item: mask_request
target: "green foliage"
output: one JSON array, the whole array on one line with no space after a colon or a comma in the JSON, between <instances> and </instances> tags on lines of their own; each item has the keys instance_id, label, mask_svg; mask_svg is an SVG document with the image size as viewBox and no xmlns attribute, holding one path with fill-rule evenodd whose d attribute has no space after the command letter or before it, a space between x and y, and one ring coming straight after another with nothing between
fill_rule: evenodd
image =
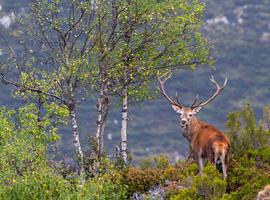
<instances>
[{"instance_id":1,"label":"green foliage","mask_svg":"<svg viewBox=\"0 0 270 200\"><path fill-rule=\"evenodd\" d=\"M149 157L145 157L145 158L140 160L139 163L139 165L141 169L154 168L154 167L158 169L164 169L168 168L170 164L169 159L170 158L166 155L160 155L158 156L154 156L153 158Z\"/></svg>"},{"instance_id":2,"label":"green foliage","mask_svg":"<svg viewBox=\"0 0 270 200\"><path fill-rule=\"evenodd\" d=\"M127 192L127 186L123 185L118 172L113 175L109 175L101 176L97 178L89 179L83 186L79 185L79 180L76 179L70 182L52 171L52 169L47 168L43 168L40 170L36 170L33 172L29 172L19 179L15 181L10 185L2 186L0 189L0 199L13 200L35 199L46 200L50 199L69 200L90 200L125 200Z\"/></svg>"},{"instance_id":3,"label":"green foliage","mask_svg":"<svg viewBox=\"0 0 270 200\"><path fill-rule=\"evenodd\" d=\"M109 176L107 175L100 177L87 181L83 188L81 193L77 196L77 200L82 199L89 200L87 199L94 200L126 200L127 198L127 186L121 182L121 177L117 172L114 174Z\"/></svg>"},{"instance_id":4,"label":"green foliage","mask_svg":"<svg viewBox=\"0 0 270 200\"><path fill-rule=\"evenodd\" d=\"M46 159L46 152L49 144L55 141L55 132L47 131L55 127L50 124L50 120L38 121L39 111L32 103L22 107L16 112L3 107L0 112L0 134L1 142L0 165L1 169L0 178L2 187L0 189L0 198L5 199L88 199L98 200L101 199L108 200L112 199L119 200L129 198L135 192L140 192L149 195L148 190L159 183L163 186L166 193L166 199L176 200L185 199L197 199L250 200L255 198L258 192L266 185L270 183L269 165L270 151L268 140L264 140L269 133L267 126L263 126L268 118L256 123L252 108L248 105L242 111L229 114L227 123L231 140L235 140L231 150L231 158L228 164L228 179L224 181L220 172L211 165L206 165L202 176L198 176L198 167L196 163L181 161L173 165L169 162L168 157L164 155L156 156L152 159L148 158L143 161L141 168L131 167L120 169L116 167L112 161L105 159L101 162L92 161L90 157L88 164L89 178L83 186L79 184L78 178L70 176L62 176L56 173L54 169L48 166ZM237 144L244 144L238 152L236 143Z\"/></svg>"},{"instance_id":5,"label":"green foliage","mask_svg":"<svg viewBox=\"0 0 270 200\"><path fill-rule=\"evenodd\" d=\"M186 200L197 199L213 199L219 200L225 192L226 188L226 183L222 178L221 174L213 167L213 166L209 165L204 168L203 175L201 176L197 175L193 177L193 179L191 187L186 189L182 189L178 190L177 194L172 196L170 199L173 200L188 199Z\"/></svg>"},{"instance_id":6,"label":"green foliage","mask_svg":"<svg viewBox=\"0 0 270 200\"><path fill-rule=\"evenodd\" d=\"M145 192L153 186L161 182L161 171L157 169L140 169L133 167L129 167L126 172L125 170L123 173L123 183L128 186L128 189L131 196L134 192Z\"/></svg>"},{"instance_id":7,"label":"green foliage","mask_svg":"<svg viewBox=\"0 0 270 200\"><path fill-rule=\"evenodd\" d=\"M36 171L26 173L23 177L19 178L17 181L13 181L12 185L8 186L3 186L0 190L0 195L1 199L11 200L38 199L42 200L53 199L75 199L76 195L75 190L74 192L71 184L60 176L54 173L49 169L43 169L41 170L34 170Z\"/></svg>"},{"instance_id":8,"label":"green foliage","mask_svg":"<svg viewBox=\"0 0 270 200\"><path fill-rule=\"evenodd\" d=\"M270 150L269 139L270 133L267 124L269 117L268 109L263 110L265 111L263 120L256 122L253 109L248 103L242 111L229 114L227 123L228 131L228 135L230 136L232 145L232 158L229 164L228 185L229 194L224 195L224 199L254 199L260 189L270 182L270 174L267 172L270 170L269 161L269 154Z\"/></svg>"},{"instance_id":9,"label":"green foliage","mask_svg":"<svg viewBox=\"0 0 270 200\"><path fill-rule=\"evenodd\" d=\"M195 68L197 62L203 64L211 62L209 50L206 39L201 32L203 24L202 20L204 8L204 4L198 1L179 0L161 1L160 2L150 0L142 1L138 0L132 1L114 1L112 7L111 2L102 0L97 2L97 12L99 17L105 21L100 21L98 43L94 48L99 59L93 59L98 61L96 73L99 75L93 78L98 82L105 83L109 89L110 93L117 96L123 92L123 88L127 87L131 103L147 99L151 99L156 91L153 92L151 84L158 70L163 68L171 69L187 67L188 68Z\"/></svg>"},{"instance_id":10,"label":"green foliage","mask_svg":"<svg viewBox=\"0 0 270 200\"><path fill-rule=\"evenodd\" d=\"M177 193L177 194L172 196L170 199L171 200L193 200L195 199L202 200L203 198L196 196L196 190L195 192L194 188L190 189L183 189L178 192Z\"/></svg>"},{"instance_id":11,"label":"green foliage","mask_svg":"<svg viewBox=\"0 0 270 200\"><path fill-rule=\"evenodd\" d=\"M226 125L228 129L227 133L230 137L232 142L232 151L234 155L238 157L243 155L248 150L252 150L264 148L264 147L269 146L269 137L270 135L269 130L264 129L264 125L263 122L261 122L257 124L255 120L254 112L250 105L248 103L245 108L240 112L235 112L228 115L228 120Z\"/></svg>"},{"instance_id":12,"label":"green foliage","mask_svg":"<svg viewBox=\"0 0 270 200\"><path fill-rule=\"evenodd\" d=\"M38 108L33 104L28 104L16 110L10 110L4 107L1 108L0 113L0 122L1 126L0 131L0 144L1 148L0 159L0 170L1 168L0 181L1 185L0 194L1 199L47 199L60 198L64 199L68 189L70 190L69 185L66 180L54 173L52 169L48 166L46 156L49 144L58 140L57 129L51 124L49 119L45 117L41 121Z\"/></svg>"},{"instance_id":13,"label":"green foliage","mask_svg":"<svg viewBox=\"0 0 270 200\"><path fill-rule=\"evenodd\" d=\"M152 158L148 157L146 157L142 159L139 161L139 167L142 169L153 168L154 164Z\"/></svg>"},{"instance_id":14,"label":"green foliage","mask_svg":"<svg viewBox=\"0 0 270 200\"><path fill-rule=\"evenodd\" d=\"M168 168L170 164L169 159L169 157L165 155L158 155L160 156L155 156L154 158L155 164L158 169L164 169Z\"/></svg>"},{"instance_id":15,"label":"green foliage","mask_svg":"<svg viewBox=\"0 0 270 200\"><path fill-rule=\"evenodd\" d=\"M228 199L240 200L249 199L254 199L257 195L261 188L263 188L267 183L268 185L270 181L270 177L267 171L269 171L269 165L267 169L259 169L254 162L250 161L254 164L249 164L249 166L245 166L245 162L249 162L249 158L245 158L240 162L238 163L240 166L233 168L229 174L228 184L228 188L230 192L223 198Z\"/></svg>"},{"instance_id":16,"label":"green foliage","mask_svg":"<svg viewBox=\"0 0 270 200\"><path fill-rule=\"evenodd\" d=\"M78 178L65 176L66 178L56 173L54 169L48 165L46 153L50 143L56 141L57 136L54 127L44 117L44 121L39 121L38 109L32 104L28 104L15 111L2 107L0 111L0 145L1 149L0 156L0 167L1 171L0 176L0 198L9 200L18 199L45 199L69 199L116 200L126 199L127 190L127 186L122 183L122 177L119 172L115 171L112 167L112 163L104 159L103 168L99 167L98 176L88 180L84 186L80 186Z\"/></svg>"},{"instance_id":17,"label":"green foliage","mask_svg":"<svg viewBox=\"0 0 270 200\"><path fill-rule=\"evenodd\" d=\"M188 164L183 164L181 167L182 170L180 171L179 178L180 180L184 180L189 177L191 176L195 176L198 172L198 166L196 162L196 164L194 163L186 163Z\"/></svg>"},{"instance_id":18,"label":"green foliage","mask_svg":"<svg viewBox=\"0 0 270 200\"><path fill-rule=\"evenodd\" d=\"M0 122L1 126L0 131L0 144L1 148L0 157L0 168L1 170L0 183L9 184L13 182L18 176L22 176L25 172L37 169L40 167L45 166L46 159L45 158L48 147L49 144L58 140L59 137L55 128L51 126L50 122L46 120L42 123L38 121L38 110L33 104L29 104L22 107L16 111L14 110L9 110L4 107L1 108L0 113Z\"/></svg>"},{"instance_id":19,"label":"green foliage","mask_svg":"<svg viewBox=\"0 0 270 200\"><path fill-rule=\"evenodd\" d=\"M203 171L203 175L201 176L197 176L194 178L193 187L197 189L196 190L197 195L203 196L205 200L206 199L216 199L216 200L220 199L225 192L226 190L226 181L223 180L221 175L213 166L209 165L207 167L206 165Z\"/></svg>"}]
</instances>

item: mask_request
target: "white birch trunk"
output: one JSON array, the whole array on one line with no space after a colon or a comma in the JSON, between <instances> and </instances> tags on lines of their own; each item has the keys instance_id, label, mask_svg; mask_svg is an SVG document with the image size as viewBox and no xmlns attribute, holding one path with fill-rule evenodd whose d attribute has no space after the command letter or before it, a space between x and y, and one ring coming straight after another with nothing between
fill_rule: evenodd
<instances>
[{"instance_id":1,"label":"white birch trunk","mask_svg":"<svg viewBox=\"0 0 270 200\"><path fill-rule=\"evenodd\" d=\"M123 92L124 92L124 97L122 103L122 111L121 130L121 139L120 146L121 154L123 161L124 161L126 165L128 160L127 151L127 129L128 111L128 91L127 87L126 87Z\"/></svg>"},{"instance_id":2,"label":"white birch trunk","mask_svg":"<svg viewBox=\"0 0 270 200\"><path fill-rule=\"evenodd\" d=\"M78 162L80 169L80 178L81 184L84 184L85 182L85 176L84 161L84 157L80 142L79 137L79 133L78 129L77 120L75 109L76 108L72 108L70 111L71 122L72 126L73 144L74 144L76 156L78 160Z\"/></svg>"},{"instance_id":3,"label":"white birch trunk","mask_svg":"<svg viewBox=\"0 0 270 200\"><path fill-rule=\"evenodd\" d=\"M103 93L102 90L98 101L98 109L97 126L96 136L97 144L97 150L98 158L100 158L103 151L103 141L102 124L102 99Z\"/></svg>"},{"instance_id":4,"label":"white birch trunk","mask_svg":"<svg viewBox=\"0 0 270 200\"><path fill-rule=\"evenodd\" d=\"M101 158L104 152L104 135L105 125L107 118L109 107L109 101L108 97L106 97L104 88L102 87L100 94L100 96L98 102L98 110L97 129L96 133L97 143L97 148L98 158Z\"/></svg>"}]
</instances>

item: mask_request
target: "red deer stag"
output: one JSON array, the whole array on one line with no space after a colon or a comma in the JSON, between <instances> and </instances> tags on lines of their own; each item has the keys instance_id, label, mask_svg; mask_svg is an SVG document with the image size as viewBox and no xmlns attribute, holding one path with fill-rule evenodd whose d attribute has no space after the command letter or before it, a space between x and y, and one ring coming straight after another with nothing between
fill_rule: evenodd
<instances>
[{"instance_id":1,"label":"red deer stag","mask_svg":"<svg viewBox=\"0 0 270 200\"><path fill-rule=\"evenodd\" d=\"M226 85L227 81L227 77L222 87L217 83L212 76L210 80L216 87L216 92L208 100L199 102L198 101L199 96L197 96L191 107L186 107L181 103L176 92L176 101L171 97L167 95L164 85L166 81L170 78L171 74L168 75L168 73L160 76L158 72L157 77L159 84L159 89L162 95L170 102L172 107L179 115L180 121L180 125L182 129L183 135L191 144L192 150L197 154L198 158L199 172L201 176L203 168L206 158L214 165L221 163L222 165L223 178L226 179L227 177L226 161L228 160L228 155L230 146L230 142L227 136L216 128L215 127L200 120L195 116L203 107L209 103L219 95Z\"/></svg>"}]
</instances>

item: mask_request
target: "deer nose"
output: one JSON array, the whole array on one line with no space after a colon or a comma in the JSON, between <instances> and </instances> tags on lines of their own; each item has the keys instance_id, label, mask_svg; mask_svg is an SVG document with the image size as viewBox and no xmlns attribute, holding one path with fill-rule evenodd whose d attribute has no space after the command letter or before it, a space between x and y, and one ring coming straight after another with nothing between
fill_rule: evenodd
<instances>
[{"instance_id":1,"label":"deer nose","mask_svg":"<svg viewBox=\"0 0 270 200\"><path fill-rule=\"evenodd\" d=\"M186 124L187 120L183 119L181 121L182 124Z\"/></svg>"}]
</instances>

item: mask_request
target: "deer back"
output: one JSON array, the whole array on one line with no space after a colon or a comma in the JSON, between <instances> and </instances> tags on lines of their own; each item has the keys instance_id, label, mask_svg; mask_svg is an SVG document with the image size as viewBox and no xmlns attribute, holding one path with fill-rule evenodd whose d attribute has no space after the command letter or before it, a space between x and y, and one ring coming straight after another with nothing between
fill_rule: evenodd
<instances>
[{"instance_id":1,"label":"deer back","mask_svg":"<svg viewBox=\"0 0 270 200\"><path fill-rule=\"evenodd\" d=\"M192 126L190 130L191 139L191 143L193 151L197 152L197 153L201 151L206 154L208 148L213 148L216 146L224 146L224 148L228 148L230 144L230 142L226 135L213 126L199 120L197 120L197 124Z\"/></svg>"}]
</instances>

